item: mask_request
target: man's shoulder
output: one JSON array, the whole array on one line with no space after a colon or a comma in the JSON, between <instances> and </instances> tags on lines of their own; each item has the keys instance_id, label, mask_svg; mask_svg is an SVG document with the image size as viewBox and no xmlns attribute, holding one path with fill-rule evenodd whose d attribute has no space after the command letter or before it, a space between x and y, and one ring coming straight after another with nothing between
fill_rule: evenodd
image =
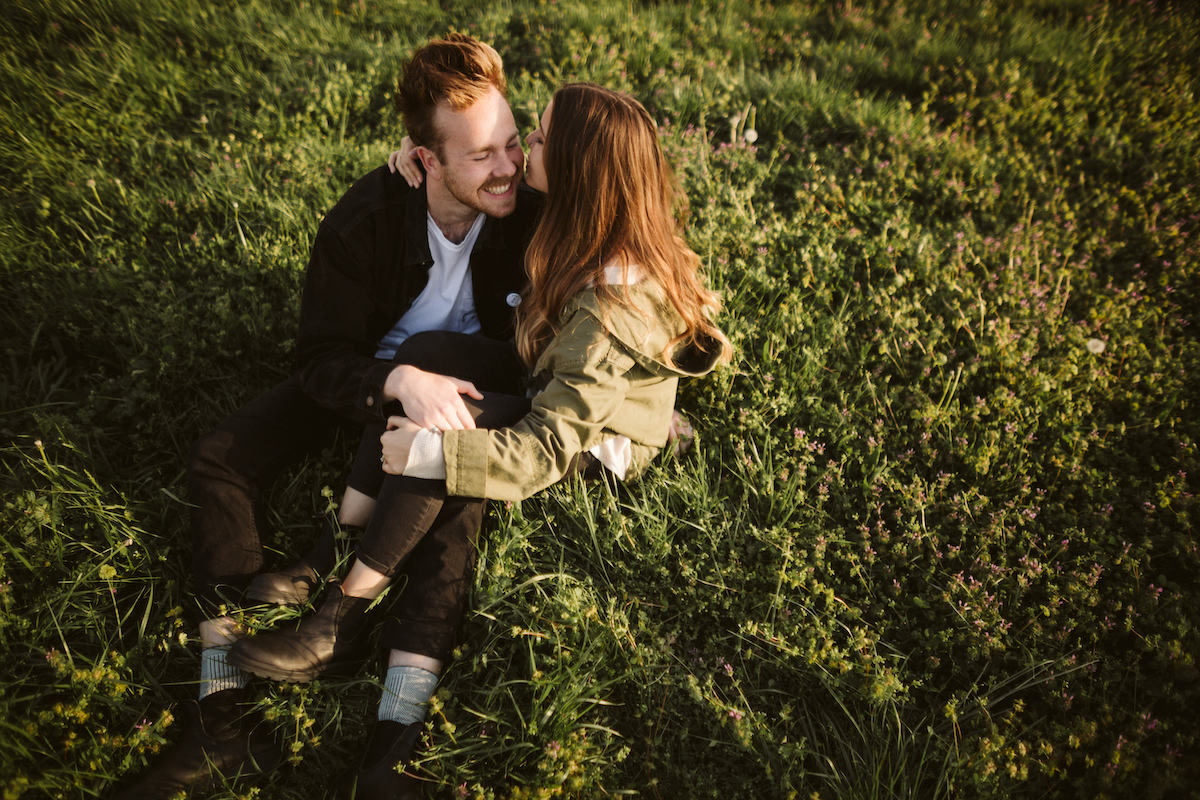
<instances>
[{"instance_id":1,"label":"man's shoulder","mask_svg":"<svg viewBox=\"0 0 1200 800\"><path fill-rule=\"evenodd\" d=\"M343 195L325 217L323 224L341 233L345 233L381 214L391 216L402 212L413 202L424 202L424 192L420 189L412 189L400 174L390 172L387 166L383 165L360 177Z\"/></svg>"}]
</instances>

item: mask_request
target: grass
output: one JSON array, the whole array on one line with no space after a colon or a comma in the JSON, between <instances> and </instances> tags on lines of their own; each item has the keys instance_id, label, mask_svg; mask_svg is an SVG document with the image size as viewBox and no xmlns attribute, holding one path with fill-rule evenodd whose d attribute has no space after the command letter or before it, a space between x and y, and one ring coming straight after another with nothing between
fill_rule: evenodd
<instances>
[{"instance_id":1,"label":"grass","mask_svg":"<svg viewBox=\"0 0 1200 800\"><path fill-rule=\"evenodd\" d=\"M1198 18L1184 3L1112 2L629 3L603 10L574 0L469 4L161 0L39 3L19 0L0 23L0 289L4 371L0 386L0 727L0 790L4 797L103 797L177 736L176 701L194 695L199 649L184 614L189 553L183 466L191 440L287 372L306 255L318 220L354 178L380 163L401 136L389 98L398 67L416 44L451 29L471 30L505 55L517 120L525 127L559 83L584 78L633 92L652 110L691 204L690 239L726 300L722 323L739 350L734 366L682 388L678 404L698 428L696 448L620 492L568 484L488 517L471 613L432 710L422 770L437 797L1176 798L1200 795L1197 664L1197 313ZM219 789L217 797L308 798L354 764L377 698L376 668L303 686L254 684L292 763L269 782ZM265 498L264 538L279 561L309 542L350 458L346 441L284 476Z\"/></svg>"}]
</instances>

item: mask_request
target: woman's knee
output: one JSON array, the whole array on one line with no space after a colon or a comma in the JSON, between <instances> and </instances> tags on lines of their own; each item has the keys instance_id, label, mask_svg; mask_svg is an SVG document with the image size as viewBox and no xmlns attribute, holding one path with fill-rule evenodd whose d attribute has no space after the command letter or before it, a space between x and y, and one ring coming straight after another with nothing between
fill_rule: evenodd
<instances>
[{"instance_id":1,"label":"woman's knee","mask_svg":"<svg viewBox=\"0 0 1200 800\"><path fill-rule=\"evenodd\" d=\"M522 378L525 371L511 343L487 338L480 334L467 334L450 331L427 331L410 336L398 348L394 359L396 363L410 365L426 371L447 375L470 381L481 391L516 393L523 392Z\"/></svg>"},{"instance_id":2,"label":"woman's knee","mask_svg":"<svg viewBox=\"0 0 1200 800\"><path fill-rule=\"evenodd\" d=\"M446 331L426 331L411 335L402 342L397 349L393 361L399 364L407 364L427 371L440 372L450 356L455 350L453 339L463 335Z\"/></svg>"}]
</instances>

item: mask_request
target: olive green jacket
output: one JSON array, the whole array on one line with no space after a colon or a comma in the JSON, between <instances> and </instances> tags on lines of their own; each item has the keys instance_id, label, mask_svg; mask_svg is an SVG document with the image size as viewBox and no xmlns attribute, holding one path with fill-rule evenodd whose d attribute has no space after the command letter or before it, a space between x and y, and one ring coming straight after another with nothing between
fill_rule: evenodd
<instances>
[{"instance_id":1,"label":"olive green jacket","mask_svg":"<svg viewBox=\"0 0 1200 800\"><path fill-rule=\"evenodd\" d=\"M684 324L655 282L645 281L627 287L636 309L619 305L603 308L593 289L585 290L568 301L561 315L562 327L538 359L533 372L546 385L532 400L532 409L519 423L505 429L446 430L443 441L448 494L513 501L527 497L562 479L576 456L608 438L623 436L630 438L632 455L631 474L639 473L666 442L679 376L703 376L715 366L721 348L677 348L673 355L677 365L670 365L661 358L667 343L684 329Z\"/></svg>"}]
</instances>

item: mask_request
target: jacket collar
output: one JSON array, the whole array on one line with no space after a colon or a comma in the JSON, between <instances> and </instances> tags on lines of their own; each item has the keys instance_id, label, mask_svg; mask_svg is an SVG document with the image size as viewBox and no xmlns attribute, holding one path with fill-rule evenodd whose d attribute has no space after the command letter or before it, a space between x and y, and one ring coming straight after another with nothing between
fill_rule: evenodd
<instances>
[{"instance_id":1,"label":"jacket collar","mask_svg":"<svg viewBox=\"0 0 1200 800\"><path fill-rule=\"evenodd\" d=\"M433 262L428 243L427 220L428 215L426 190L424 184L415 189L409 189L404 208L404 267L426 267Z\"/></svg>"},{"instance_id":2,"label":"jacket collar","mask_svg":"<svg viewBox=\"0 0 1200 800\"><path fill-rule=\"evenodd\" d=\"M476 248L483 248L495 250L501 250L505 248L505 242L504 227L500 219L487 216L477 239Z\"/></svg>"}]
</instances>

